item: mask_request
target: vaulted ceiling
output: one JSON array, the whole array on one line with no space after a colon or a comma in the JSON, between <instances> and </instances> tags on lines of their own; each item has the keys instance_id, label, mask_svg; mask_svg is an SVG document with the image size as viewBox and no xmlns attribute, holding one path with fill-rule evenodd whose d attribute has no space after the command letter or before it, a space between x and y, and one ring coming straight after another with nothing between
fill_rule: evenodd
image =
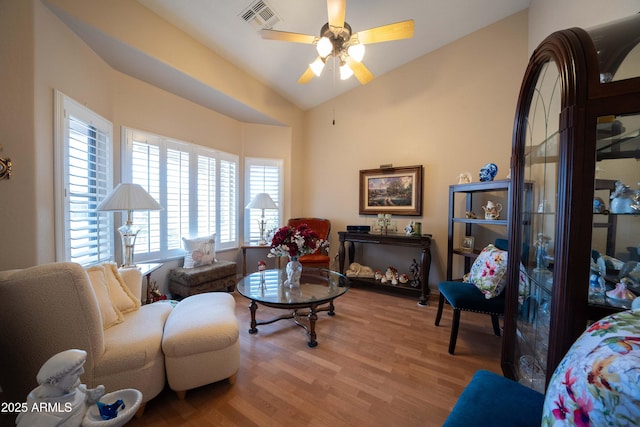
<instances>
[{"instance_id":1,"label":"vaulted ceiling","mask_svg":"<svg viewBox=\"0 0 640 427\"><path fill-rule=\"evenodd\" d=\"M343 81L334 71L329 60L322 75L305 84L298 84L297 80L317 55L314 45L262 39L258 24L265 20L260 16L245 20L248 11L254 8L271 13L265 23L275 30L314 35L319 35L321 27L328 21L327 1L321 0L137 0L142 4L276 91L304 110L314 107L336 96L361 86L354 77ZM363 62L376 78L400 66L473 32L527 8L531 0L456 0L438 1L416 0L347 0L345 19L355 32L409 19L415 20L414 38L367 45ZM255 6L257 1L265 4Z\"/></svg>"}]
</instances>

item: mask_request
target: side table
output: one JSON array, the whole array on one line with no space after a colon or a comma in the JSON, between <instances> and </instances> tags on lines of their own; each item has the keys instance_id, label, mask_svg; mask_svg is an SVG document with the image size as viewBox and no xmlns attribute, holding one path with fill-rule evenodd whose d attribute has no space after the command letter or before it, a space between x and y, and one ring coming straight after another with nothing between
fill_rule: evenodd
<instances>
[{"instance_id":1,"label":"side table","mask_svg":"<svg viewBox=\"0 0 640 427\"><path fill-rule=\"evenodd\" d=\"M153 302L151 295L151 274L158 269L163 266L163 263L139 263L135 266L141 271L142 275L146 277L146 299L145 304L149 304Z\"/></svg>"},{"instance_id":2,"label":"side table","mask_svg":"<svg viewBox=\"0 0 640 427\"><path fill-rule=\"evenodd\" d=\"M354 283L361 282L367 285L379 287L390 290L408 291L412 293L419 293L419 305L428 305L428 297L430 293L428 283L431 261L431 248L432 236L429 234L423 234L419 236L409 236L398 234L376 234L339 231L339 272L345 275L345 262L346 254L345 243L349 242L348 249L348 257L349 265L354 262L355 248L355 244L370 244L384 246L397 246L412 247L420 250L420 261L418 265L418 282L408 286L400 284L394 286L390 285L382 284L377 280L365 278L351 277L350 280Z\"/></svg>"},{"instance_id":3,"label":"side table","mask_svg":"<svg viewBox=\"0 0 640 427\"><path fill-rule=\"evenodd\" d=\"M247 274L246 260L247 256L246 254L248 249L254 250L257 249L265 250L269 253L270 246L269 244L261 245L254 243L250 242L246 242L241 246L243 258L242 276L245 277ZM278 269L280 265L280 261L278 257L277 262Z\"/></svg>"}]
</instances>

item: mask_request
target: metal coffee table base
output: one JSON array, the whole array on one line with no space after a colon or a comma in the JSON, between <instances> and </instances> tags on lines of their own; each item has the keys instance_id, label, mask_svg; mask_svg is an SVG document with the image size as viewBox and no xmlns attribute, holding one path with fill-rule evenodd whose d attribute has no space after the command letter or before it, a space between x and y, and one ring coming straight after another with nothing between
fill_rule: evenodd
<instances>
[{"instance_id":1,"label":"metal coffee table base","mask_svg":"<svg viewBox=\"0 0 640 427\"><path fill-rule=\"evenodd\" d=\"M260 304L268 307L282 309L289 309L290 313L279 316L267 321L256 321L256 313L258 305L255 300L251 300L249 308L251 313L251 323L248 332L255 335L258 331L257 326L262 325L270 324L283 319L293 319L296 324L301 327L307 332L308 340L307 346L312 348L317 346L315 327L318 312L327 311L329 316L335 316L335 309L333 301L329 301L327 307L317 308L321 305L327 304L327 302L320 304L315 303L311 304L288 304L284 306L281 304L273 304L262 302ZM299 309L308 309L308 311L300 312Z\"/></svg>"}]
</instances>

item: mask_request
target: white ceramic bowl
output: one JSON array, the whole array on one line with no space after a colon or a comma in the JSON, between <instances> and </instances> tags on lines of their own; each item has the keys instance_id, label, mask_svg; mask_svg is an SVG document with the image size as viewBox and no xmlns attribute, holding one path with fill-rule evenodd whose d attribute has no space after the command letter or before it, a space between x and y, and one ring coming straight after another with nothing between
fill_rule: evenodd
<instances>
[{"instance_id":1,"label":"white ceramic bowl","mask_svg":"<svg viewBox=\"0 0 640 427\"><path fill-rule=\"evenodd\" d=\"M83 427L120 427L127 423L135 414L142 402L142 393L135 389L123 389L103 395L100 401L104 403L109 404L116 402L118 399L122 399L126 408L119 410L115 418L108 420L103 420L100 415L97 405L92 405L87 412L83 420Z\"/></svg>"}]
</instances>

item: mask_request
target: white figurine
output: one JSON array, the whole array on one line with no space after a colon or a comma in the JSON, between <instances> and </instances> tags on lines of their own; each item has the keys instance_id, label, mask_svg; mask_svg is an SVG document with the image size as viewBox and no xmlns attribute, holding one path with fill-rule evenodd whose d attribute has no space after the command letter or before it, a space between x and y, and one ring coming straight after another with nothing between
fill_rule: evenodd
<instances>
[{"instance_id":1,"label":"white figurine","mask_svg":"<svg viewBox=\"0 0 640 427\"><path fill-rule=\"evenodd\" d=\"M404 229L406 235L413 235L415 231L415 225L414 221L410 221L406 227Z\"/></svg>"},{"instance_id":2,"label":"white figurine","mask_svg":"<svg viewBox=\"0 0 640 427\"><path fill-rule=\"evenodd\" d=\"M470 173L468 172L463 172L458 175L458 184L472 183L472 177Z\"/></svg>"},{"instance_id":3,"label":"white figurine","mask_svg":"<svg viewBox=\"0 0 640 427\"><path fill-rule=\"evenodd\" d=\"M90 406L95 404L104 394L105 388L101 385L93 389L87 389L85 384L80 384L80 377L84 372L83 366L86 360L87 354L85 350L72 349L64 351L53 356L42 365L37 375L38 386L29 393L26 404L26 411L19 414L16 420L17 427L46 427L53 426L76 427L81 426L85 414Z\"/></svg>"}]
</instances>

